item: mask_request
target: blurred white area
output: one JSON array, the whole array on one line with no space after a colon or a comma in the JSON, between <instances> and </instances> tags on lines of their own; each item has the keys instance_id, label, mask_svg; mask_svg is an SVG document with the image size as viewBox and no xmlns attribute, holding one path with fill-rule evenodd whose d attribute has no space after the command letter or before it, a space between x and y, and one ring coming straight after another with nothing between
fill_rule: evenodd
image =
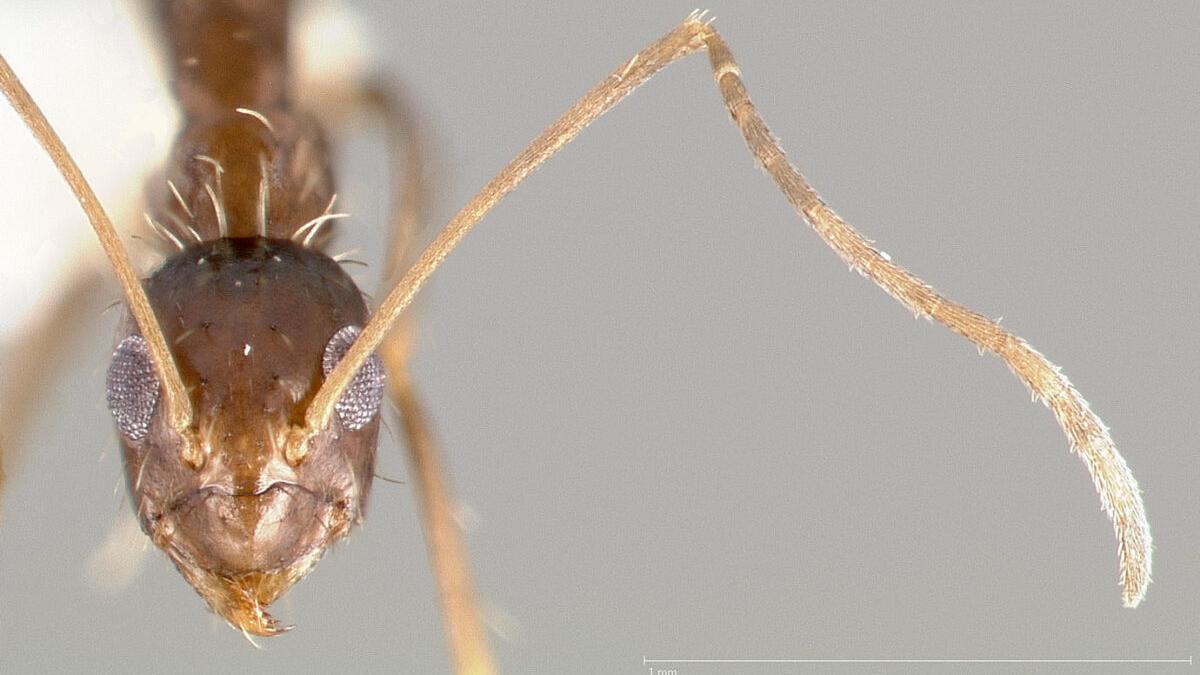
<instances>
[{"instance_id":1,"label":"blurred white area","mask_svg":"<svg viewBox=\"0 0 1200 675\"><path fill-rule=\"evenodd\" d=\"M158 51L147 31L147 21L133 1L60 0L53 3L7 2L0 26L0 49L66 144L118 228L125 232L139 225L144 178L159 167L169 149L177 125L175 108L159 69ZM55 283L75 259L91 260L101 271L105 266L98 244L80 207L47 156L8 105L0 111L0 217L6 236L0 251L0 340L8 338L55 290ZM324 89L357 81L366 71L372 57L362 19L349 8L332 3L303 3L297 11L299 83ZM126 238L126 244L136 258L147 248ZM56 43L47 45L46 34L56 35Z\"/></svg>"},{"instance_id":2,"label":"blurred white area","mask_svg":"<svg viewBox=\"0 0 1200 675\"><path fill-rule=\"evenodd\" d=\"M298 92L308 92L333 86L350 86L367 75L376 58L363 16L353 8L338 3L322 2L303 2L293 18L295 29L293 44L298 80L294 89Z\"/></svg>"},{"instance_id":3,"label":"blurred white area","mask_svg":"<svg viewBox=\"0 0 1200 675\"><path fill-rule=\"evenodd\" d=\"M89 554L83 565L84 578L92 589L103 594L111 594L123 591L138 578L147 561L151 542L141 530L138 521L130 509L121 509L117 514L113 523L100 545Z\"/></svg>"},{"instance_id":4,"label":"blurred white area","mask_svg":"<svg viewBox=\"0 0 1200 675\"><path fill-rule=\"evenodd\" d=\"M52 3L6 2L0 28L0 49L64 141L119 229L127 230L139 213L144 173L155 168L169 148L175 127L174 109L159 72L151 42L144 37L143 22L135 18L134 3L58 0ZM6 339L53 290L67 267L81 253L103 265L100 249L83 212L46 154L7 104L0 111L0 218L5 236L0 252L0 340ZM46 35L55 35L54 43L47 43Z\"/></svg>"}]
</instances>

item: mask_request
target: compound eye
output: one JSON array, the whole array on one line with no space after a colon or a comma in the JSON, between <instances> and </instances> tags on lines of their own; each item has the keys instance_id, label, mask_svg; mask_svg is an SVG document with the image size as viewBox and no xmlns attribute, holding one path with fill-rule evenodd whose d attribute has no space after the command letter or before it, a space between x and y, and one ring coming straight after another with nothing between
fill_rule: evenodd
<instances>
[{"instance_id":1,"label":"compound eye","mask_svg":"<svg viewBox=\"0 0 1200 675\"><path fill-rule=\"evenodd\" d=\"M115 350L106 378L106 398L108 407L121 433L130 440L141 440L148 434L154 410L160 394L160 386L146 341L139 335L134 334L123 339Z\"/></svg>"},{"instance_id":2,"label":"compound eye","mask_svg":"<svg viewBox=\"0 0 1200 675\"><path fill-rule=\"evenodd\" d=\"M355 376L336 404L336 410L342 425L349 430L357 430L366 426L377 414L381 404L386 376L382 360L373 353ZM326 377L346 354L361 332L361 327L349 325L340 329L331 337L324 351L322 362L323 373Z\"/></svg>"}]
</instances>

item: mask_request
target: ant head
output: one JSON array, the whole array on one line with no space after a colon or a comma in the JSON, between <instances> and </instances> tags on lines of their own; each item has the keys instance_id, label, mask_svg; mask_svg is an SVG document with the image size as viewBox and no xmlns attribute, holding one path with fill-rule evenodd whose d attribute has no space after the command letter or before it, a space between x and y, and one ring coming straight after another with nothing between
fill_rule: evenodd
<instances>
[{"instance_id":1,"label":"ant head","mask_svg":"<svg viewBox=\"0 0 1200 675\"><path fill-rule=\"evenodd\" d=\"M377 357L370 358L339 399L331 425L308 438L303 462L288 462L287 451L317 390L357 337L368 314L359 290L334 261L319 253L281 239L218 239L195 245L170 258L145 284L195 412L191 440L171 428L159 399L161 388L146 344L129 321L108 372L108 402L121 436L129 485L142 526L210 605L234 626L251 634L272 635L283 630L264 609L310 570L329 545L361 521L372 478L384 378L383 366ZM200 462L189 461L188 444L198 445Z\"/></svg>"}]
</instances>

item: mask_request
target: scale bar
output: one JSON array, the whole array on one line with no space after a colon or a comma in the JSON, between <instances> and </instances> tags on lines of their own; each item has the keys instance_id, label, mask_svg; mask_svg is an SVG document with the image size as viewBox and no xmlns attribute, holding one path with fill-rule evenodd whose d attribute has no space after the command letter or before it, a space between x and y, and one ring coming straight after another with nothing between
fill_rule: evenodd
<instances>
[{"instance_id":1,"label":"scale bar","mask_svg":"<svg viewBox=\"0 0 1200 675\"><path fill-rule=\"evenodd\" d=\"M674 659L643 657L643 665L664 664L1172 664L1193 665L1193 657L1173 659L1036 659L1004 658L962 659L947 658L937 659L872 659L868 658L848 659Z\"/></svg>"}]
</instances>

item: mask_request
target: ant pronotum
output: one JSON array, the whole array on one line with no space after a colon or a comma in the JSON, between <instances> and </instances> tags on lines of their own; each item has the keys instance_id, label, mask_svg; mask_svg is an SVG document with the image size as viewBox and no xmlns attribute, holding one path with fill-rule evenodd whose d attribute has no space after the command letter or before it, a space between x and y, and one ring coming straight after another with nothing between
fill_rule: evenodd
<instances>
[{"instance_id":1,"label":"ant pronotum","mask_svg":"<svg viewBox=\"0 0 1200 675\"><path fill-rule=\"evenodd\" d=\"M798 315L805 315L806 312L803 311L803 306L804 300L798 300L799 295L795 294L788 295L788 303L794 303L798 304L797 311ZM739 238L738 227L728 227L720 232L721 238ZM810 233L802 232L804 244L806 246L816 247L817 245L816 241L812 239ZM797 158L797 161L803 165L804 161L804 150L795 147L792 151ZM756 77L769 77L769 73L756 74L755 70L750 70L749 75L751 79L751 85L754 84ZM763 231L768 228L768 221L763 221L762 223L754 223L756 231ZM807 322L813 322L824 321L826 318L818 316L810 316L803 319ZM722 167L721 171L730 174L736 173L739 167L735 166L730 168L726 168ZM303 614L300 614L294 618L299 621L301 625L307 621L308 617ZM830 287L835 286L835 283L849 283L846 281L839 278L841 277L835 277L834 282L829 283ZM968 453L970 450L963 448L955 448L952 453ZM875 228L869 223L864 223L864 228L873 233L875 232ZM798 513L793 515L794 520L798 522L803 521L802 516ZM1020 307L1014 307L1014 322L1016 317L1020 315ZM701 231L701 227L695 227L694 230L697 234L697 237L702 237ZM796 533L796 537L802 536L804 527L798 525L800 532ZM728 196L728 201L736 201L737 197L736 193L733 195ZM710 95L710 91L706 94L701 91L696 94L697 100L703 95ZM846 203L845 197L840 199L834 199L834 203ZM919 269L928 269L930 265L926 264L923 268L922 265L913 265ZM623 53L614 54L614 58L624 58L625 54ZM791 138L796 137L796 132L788 133L787 138ZM496 120L497 125L503 126L505 120ZM777 113L768 116L774 118L779 118L781 114ZM594 233L597 237L608 234L603 232ZM804 448L797 447L795 452L804 452ZM796 377L802 377L804 376L803 372L797 372ZM713 133L714 138L712 140L714 143L719 142L715 137L717 133ZM698 107L702 107L702 101L697 101L696 105ZM1065 350L1052 350L1051 353L1059 353ZM772 350L775 352L783 353L788 350ZM654 89L654 85L650 85L647 91L651 91ZM782 225L782 217L779 217L780 227L787 227ZM887 239L880 235L881 240L893 240L896 238ZM800 350L803 346L795 345L796 350ZM1035 413L1031 411L1027 411L1033 418ZM514 231L515 227L515 222L513 227L509 227L510 231ZM758 92L758 96L762 97L764 92ZM716 103L709 102L710 106L716 106ZM619 420L614 420L614 424L620 424ZM697 86L693 89L702 89L702 86ZM1053 443L1048 443L1048 446L1055 447ZM752 175L754 172L744 169ZM936 366L936 362L930 364L930 366ZM698 458L692 458L692 461L698 461ZM953 295L953 288L948 287ZM897 241L893 246L897 245L901 242ZM683 195L676 196L673 198L679 198ZM788 535L785 533L780 533L784 536ZM737 47L737 43L734 43L734 47ZM615 48L612 52L618 52ZM756 174L754 178L760 178ZM521 446L521 443L517 443L517 446ZM1028 450L1028 448L1022 448L1022 450ZM980 492L984 490L984 488L980 488ZM986 525L980 524L980 528ZM786 508L786 506L782 506L779 508ZM697 60L702 60L702 58L697 58ZM693 79L698 79L695 75ZM664 253L665 257L669 253ZM457 447L454 452L458 452ZM745 169L744 164L741 168ZM902 525L897 525L895 526L902 527ZM792 414L790 411L786 414ZM377 486L377 491L379 490L379 486ZM820 184L820 180L818 180L818 184ZM859 219L851 219L856 221ZM856 418L859 416L851 416ZM324 565L328 565L327 561ZM378 520L378 515L376 517Z\"/></svg>"}]
</instances>

